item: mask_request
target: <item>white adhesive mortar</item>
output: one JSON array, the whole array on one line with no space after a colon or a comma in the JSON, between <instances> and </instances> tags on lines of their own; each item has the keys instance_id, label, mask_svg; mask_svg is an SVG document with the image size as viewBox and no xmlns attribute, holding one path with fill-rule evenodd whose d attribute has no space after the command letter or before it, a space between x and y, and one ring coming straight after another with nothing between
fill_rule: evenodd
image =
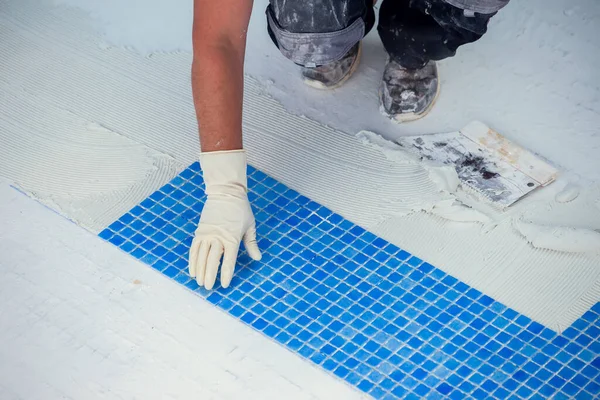
<instances>
[{"instance_id":1,"label":"white adhesive mortar","mask_svg":"<svg viewBox=\"0 0 600 400\"><path fill-rule=\"evenodd\" d=\"M176 175L185 166L171 157L132 140L95 122L90 121L64 109L30 95L25 90L13 91L14 87L3 86L0 96L0 101L4 106L0 115L0 141L3 146L0 168L2 175L11 179L24 190L69 218L74 218L81 224L96 232L114 220L114 216L126 212L132 203L150 194L157 186Z\"/></svg>"},{"instance_id":2,"label":"white adhesive mortar","mask_svg":"<svg viewBox=\"0 0 600 400\"><path fill-rule=\"evenodd\" d=\"M0 97L11 100L8 107L0 108L1 139L20 138L0 148L0 158L21 154L0 166L0 174L94 232L172 177L175 170L195 161L199 150L189 80L190 54L160 54L144 57L124 49L103 46L88 17L77 9L51 8L32 0L12 1L0 0L0 53L8 56L0 57ZM251 164L378 235L402 247L514 309L557 331L569 325L600 298L600 258L595 252L569 253L534 248L518 233L506 215L497 216L452 193L457 184L446 170L432 179L431 168L384 157L379 146L364 146L359 140L307 118L290 114L276 101L268 97L256 80L246 77L244 134ZM551 201L557 192L552 186L522 201L523 220L542 226L561 226L594 230L600 226L597 191L586 191L566 204ZM94 168L86 171L86 157L92 157ZM76 146L85 148L85 156L78 158ZM484 225L457 221L486 221ZM130 144L129 150L114 148ZM77 197L77 187L85 187Z\"/></svg>"},{"instance_id":3,"label":"white adhesive mortar","mask_svg":"<svg viewBox=\"0 0 600 400\"><path fill-rule=\"evenodd\" d=\"M426 171L428 178L432 185L428 187L427 191L420 194L419 199L430 199L426 201L421 201L417 206L404 210L405 214L417 211L426 211L448 220L460 222L488 222L491 218L475 208L466 206L456 197L460 182L457 172L452 166L440 164L427 160L421 160L414 154L407 152L400 146L372 132L362 131L357 134L357 138L365 145L380 151L385 155L387 159L407 168L407 174L412 172L423 177L422 171ZM407 202L403 199L396 199L401 205ZM401 211L397 211L396 216L403 215ZM415 170L415 167L422 169Z\"/></svg>"},{"instance_id":4,"label":"white adhesive mortar","mask_svg":"<svg viewBox=\"0 0 600 400\"><path fill-rule=\"evenodd\" d=\"M557 202L562 203L566 203L576 199L580 192L580 187L573 183L568 183L560 192L556 194L555 198Z\"/></svg>"},{"instance_id":5,"label":"white adhesive mortar","mask_svg":"<svg viewBox=\"0 0 600 400\"><path fill-rule=\"evenodd\" d=\"M427 211L448 220L459 222L479 222L484 223L495 220L494 225L526 213L537 212L542 204L550 205L554 201L558 203L567 203L577 198L580 194L580 188L572 183L568 184L552 198L550 190L541 191L537 201L532 204L523 201L512 206L509 212L503 212L490 207L482 211L486 207L475 198L478 208L470 207L460 201L460 197L465 199L474 193L463 193L458 176L453 167L446 165L439 165L427 160L421 161L417 156L406 151L398 144L391 142L372 132L362 131L357 136L362 143L378 149L389 159L402 166L419 167L424 170L433 186L420 196L429 198L429 202L415 208L405 210L406 214L416 211ZM564 226L550 226L526 222L516 219L514 223L516 228L534 247L572 253L587 252L600 254L600 234L592 228L587 228ZM588 202L578 208L566 213L566 219L574 219L578 215L592 218L591 225L600 229L600 224L592 220L600 217L592 204ZM598 187L594 186L584 193L584 197L598 198Z\"/></svg>"},{"instance_id":6,"label":"white adhesive mortar","mask_svg":"<svg viewBox=\"0 0 600 400\"><path fill-rule=\"evenodd\" d=\"M598 252L600 248L600 232L590 229L559 226L546 226L527 222L520 220L515 220L515 227L534 247L544 249L568 252Z\"/></svg>"},{"instance_id":7,"label":"white adhesive mortar","mask_svg":"<svg viewBox=\"0 0 600 400\"><path fill-rule=\"evenodd\" d=\"M560 168L600 182L600 143L597 139L600 107L598 69L600 62L600 41L597 33L600 22L600 3L596 0L544 0L512 1L491 19L487 34L475 43L460 46L455 57L439 62L441 93L428 118L397 126L379 115L378 89L387 57L375 28L363 40L362 56L356 72L342 87L332 91L319 91L305 85L300 78L299 68L281 55L268 36L264 11L270 0L254 0L254 8L249 28L245 67L246 72L264 84L264 90L282 103L289 112L303 115L349 134L368 129L392 140L400 136L455 131L475 119L482 121L509 139L535 152ZM191 52L191 0L54 0L55 3L80 7L95 18L86 24L96 26L104 46L124 46L144 54L184 51Z\"/></svg>"}]
</instances>

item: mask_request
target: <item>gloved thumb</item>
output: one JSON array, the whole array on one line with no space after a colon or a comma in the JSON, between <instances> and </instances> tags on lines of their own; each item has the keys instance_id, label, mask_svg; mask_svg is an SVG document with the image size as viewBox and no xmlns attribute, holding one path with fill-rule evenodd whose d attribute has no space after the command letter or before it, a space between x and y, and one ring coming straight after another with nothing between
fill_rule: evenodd
<instances>
[{"instance_id":1,"label":"gloved thumb","mask_svg":"<svg viewBox=\"0 0 600 400\"><path fill-rule=\"evenodd\" d=\"M258 247L256 235L256 227L253 223L246 233L243 238L244 245L249 255L253 260L258 261L262 258L261 252Z\"/></svg>"}]
</instances>

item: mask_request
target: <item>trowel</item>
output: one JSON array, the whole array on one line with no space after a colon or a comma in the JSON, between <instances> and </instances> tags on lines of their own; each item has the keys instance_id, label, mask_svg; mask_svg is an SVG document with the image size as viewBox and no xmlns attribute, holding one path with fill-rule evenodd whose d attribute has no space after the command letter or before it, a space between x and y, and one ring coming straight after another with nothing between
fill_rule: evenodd
<instances>
[{"instance_id":1,"label":"trowel","mask_svg":"<svg viewBox=\"0 0 600 400\"><path fill-rule=\"evenodd\" d=\"M480 121L473 121L458 132L402 137L395 142L409 152L418 156L422 159L455 167L462 187L472 192L483 200L501 209L505 209L535 190L553 182L557 176L557 170L531 152L512 142Z\"/></svg>"}]
</instances>

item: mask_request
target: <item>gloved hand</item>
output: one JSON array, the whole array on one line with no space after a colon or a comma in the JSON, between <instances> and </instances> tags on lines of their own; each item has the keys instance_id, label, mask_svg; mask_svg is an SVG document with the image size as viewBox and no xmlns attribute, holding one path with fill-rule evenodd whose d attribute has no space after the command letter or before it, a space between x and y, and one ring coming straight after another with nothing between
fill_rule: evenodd
<instances>
[{"instance_id":1,"label":"gloved hand","mask_svg":"<svg viewBox=\"0 0 600 400\"><path fill-rule=\"evenodd\" d=\"M191 277L195 277L200 286L204 285L209 290L213 288L222 256L221 275L221 285L225 288L229 286L234 272L240 244L242 240L250 257L255 260L261 260L261 254L256 241L255 219L247 197L246 154L244 150L231 151L209 152L201 154L200 161L206 187L207 197L190 251L189 262L189 272Z\"/></svg>"}]
</instances>

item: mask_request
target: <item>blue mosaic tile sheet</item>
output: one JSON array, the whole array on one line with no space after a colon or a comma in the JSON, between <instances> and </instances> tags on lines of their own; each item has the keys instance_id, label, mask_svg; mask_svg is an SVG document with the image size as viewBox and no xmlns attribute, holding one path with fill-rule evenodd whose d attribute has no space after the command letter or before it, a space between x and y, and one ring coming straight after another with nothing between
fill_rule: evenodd
<instances>
[{"instance_id":1,"label":"blue mosaic tile sheet","mask_svg":"<svg viewBox=\"0 0 600 400\"><path fill-rule=\"evenodd\" d=\"M170 182L100 233L101 237L190 289L236 318L375 398L434 399L492 398L497 399L591 399L600 397L600 302L560 335L523 316L420 259L374 235L253 168L249 168L249 196L255 210L263 261L254 263L243 251L230 288L209 292L198 286L187 274L187 255L204 201L203 184L199 164L195 163Z\"/></svg>"}]
</instances>

